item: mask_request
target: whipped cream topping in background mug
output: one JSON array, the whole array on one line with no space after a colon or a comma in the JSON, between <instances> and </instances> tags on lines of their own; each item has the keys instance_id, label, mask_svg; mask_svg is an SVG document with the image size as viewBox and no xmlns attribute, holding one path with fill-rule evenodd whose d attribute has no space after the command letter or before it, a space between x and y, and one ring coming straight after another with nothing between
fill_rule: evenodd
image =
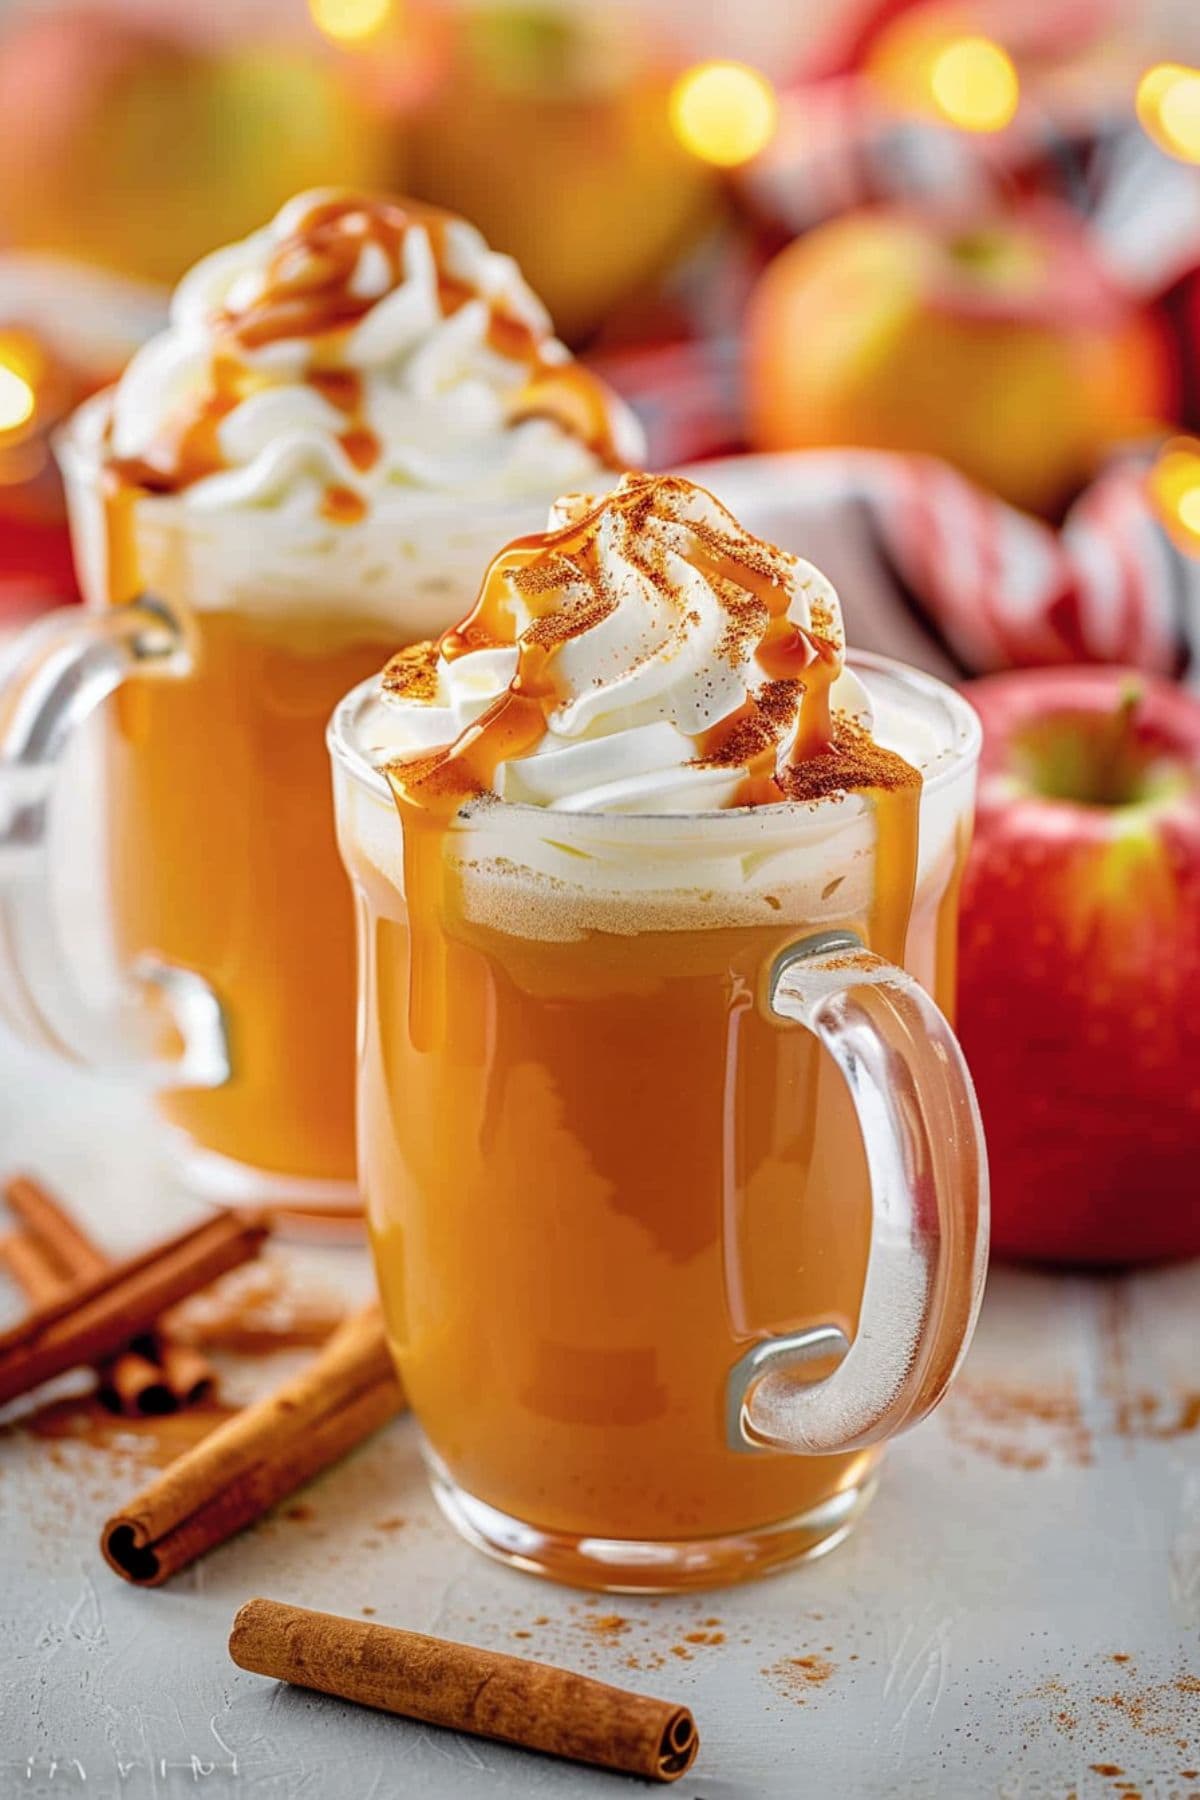
<instances>
[{"instance_id":1,"label":"whipped cream topping in background mug","mask_svg":"<svg viewBox=\"0 0 1200 1800\"><path fill-rule=\"evenodd\" d=\"M593 476L599 466L637 459L641 437L631 414L596 383L602 425L594 434L526 404L532 376L548 391L557 372L594 386L553 335L550 319L511 258L495 253L466 221L428 209L328 190L300 194L251 237L211 253L182 278L171 303L169 328L136 353L115 389L106 446L117 463L137 464L148 485L184 492L188 506L200 509L277 507L310 517L333 488L373 507L400 508L433 494L487 501L560 490ZM200 457L185 428L206 413L211 427Z\"/></svg>"},{"instance_id":2,"label":"whipped cream topping in background mug","mask_svg":"<svg viewBox=\"0 0 1200 1800\"><path fill-rule=\"evenodd\" d=\"M45 837L21 825L21 879L0 893L0 1006L26 1035L101 1066L133 1063L175 1136L176 1164L189 1186L208 1197L255 1200L269 1188L278 1205L338 1218L355 1211L353 910L336 846L322 730L341 694L379 669L397 645L429 637L463 615L496 548L537 527L564 482L607 487L639 436L625 407L554 339L547 316L514 267L460 219L399 200L342 191L302 194L258 233L207 258L179 283L168 329L138 352L115 388L87 403L59 438L78 573L87 604L54 617L16 653L14 725L0 752L42 795L54 772L48 754L93 707L100 710L91 811L104 847L103 909L111 923L119 975L99 1008L78 990L47 899Z\"/></svg>"}]
</instances>

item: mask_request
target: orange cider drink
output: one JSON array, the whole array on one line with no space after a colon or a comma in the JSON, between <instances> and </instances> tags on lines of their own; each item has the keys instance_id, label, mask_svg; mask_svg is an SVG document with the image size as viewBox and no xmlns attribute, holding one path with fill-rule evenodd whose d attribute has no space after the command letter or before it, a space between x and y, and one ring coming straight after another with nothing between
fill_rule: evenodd
<instances>
[{"instance_id":1,"label":"orange cider drink","mask_svg":"<svg viewBox=\"0 0 1200 1800\"><path fill-rule=\"evenodd\" d=\"M340 840L358 904L360 1006L358 1101L361 1181L389 1333L443 1508L471 1541L516 1565L590 1587L637 1590L715 1585L827 1548L848 1531L873 1491L880 1443L940 1398L969 1338L982 1277L987 1181L973 1096L950 1029L958 882L969 833L978 728L967 706L939 683L877 658L844 658L835 596L812 570L750 538L699 489L629 477L610 500L497 558L472 616L438 646L403 655L347 699L330 728Z\"/></svg>"},{"instance_id":2,"label":"orange cider drink","mask_svg":"<svg viewBox=\"0 0 1200 1800\"><path fill-rule=\"evenodd\" d=\"M224 1040L223 1068L199 1081L160 1082L160 1111L176 1132L188 1179L217 1199L275 1199L319 1215L357 1211L353 1101L354 961L352 909L334 835L323 731L336 701L403 643L429 637L463 612L496 545L539 523L567 473L603 482L631 424L608 391L571 361L510 259L496 256L463 220L401 202L331 192L299 196L265 229L205 260L179 284L168 329L139 352L115 389L84 409L61 444L77 557L93 641L132 607L150 612L171 636L170 652L124 678L104 712L105 828L115 946L123 966L183 972L205 985Z\"/></svg>"}]
</instances>

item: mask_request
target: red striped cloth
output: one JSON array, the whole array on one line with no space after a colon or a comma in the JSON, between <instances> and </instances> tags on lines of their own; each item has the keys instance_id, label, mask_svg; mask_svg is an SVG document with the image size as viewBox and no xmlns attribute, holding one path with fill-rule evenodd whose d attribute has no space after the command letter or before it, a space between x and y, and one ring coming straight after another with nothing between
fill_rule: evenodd
<instances>
[{"instance_id":1,"label":"red striped cloth","mask_svg":"<svg viewBox=\"0 0 1200 1800\"><path fill-rule=\"evenodd\" d=\"M1200 562L1175 546L1155 515L1147 490L1145 458L1115 463L1085 492L1058 529L994 499L937 459L858 450L832 450L721 459L690 464L686 473L712 488L748 525L819 564L840 589L851 641L923 664L938 674L976 674L1012 667L1056 663L1109 662L1176 674L1189 660L1200 673Z\"/></svg>"}]
</instances>

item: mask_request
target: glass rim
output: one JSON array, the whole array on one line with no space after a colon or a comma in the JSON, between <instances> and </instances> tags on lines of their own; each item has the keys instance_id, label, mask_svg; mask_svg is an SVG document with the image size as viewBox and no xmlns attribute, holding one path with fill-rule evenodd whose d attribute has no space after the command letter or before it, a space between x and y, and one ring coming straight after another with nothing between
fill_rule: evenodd
<instances>
[{"instance_id":1,"label":"glass rim","mask_svg":"<svg viewBox=\"0 0 1200 1800\"><path fill-rule=\"evenodd\" d=\"M961 693L937 677L880 653L847 647L846 664L857 671L873 671L897 680L915 695L937 703L952 717L957 740L941 753L939 768L922 782L922 797L940 790L977 761L982 745L982 724L973 706ZM572 823L617 819L627 829L681 824L687 820L756 819L762 822L804 818L822 819L827 802L783 801L769 805L644 813L578 813L488 795L480 796L489 813L498 808L506 819L525 822L570 819ZM379 678L377 674L358 684L338 703L327 726L326 741L332 760L363 788L392 805L392 791L385 777L351 740L364 704L376 695ZM456 816L480 824L485 810L474 802L467 802Z\"/></svg>"}]
</instances>

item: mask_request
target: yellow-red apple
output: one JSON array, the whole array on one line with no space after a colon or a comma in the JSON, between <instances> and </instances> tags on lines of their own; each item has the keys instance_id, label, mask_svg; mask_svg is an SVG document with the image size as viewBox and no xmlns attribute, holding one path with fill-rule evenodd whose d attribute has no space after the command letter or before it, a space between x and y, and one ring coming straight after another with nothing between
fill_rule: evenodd
<instances>
[{"instance_id":1,"label":"yellow-red apple","mask_svg":"<svg viewBox=\"0 0 1200 1800\"><path fill-rule=\"evenodd\" d=\"M647 63L640 48L603 15L483 8L466 12L453 45L449 73L411 123L411 191L473 219L496 247L514 255L566 339L577 341L595 329L621 301L660 272L711 218L718 189L714 171L687 153L672 134L668 112L669 79Z\"/></svg>"},{"instance_id":2,"label":"yellow-red apple","mask_svg":"<svg viewBox=\"0 0 1200 1800\"><path fill-rule=\"evenodd\" d=\"M894 209L867 210L823 226L789 247L766 269L750 305L747 330L748 429L756 448L853 445L936 454L1014 505L1053 516L1086 480L1113 442L1142 433L1173 409L1174 377L1165 334L1157 319L1117 292L1098 262L1083 225L1065 209L1036 205L965 227Z\"/></svg>"},{"instance_id":3,"label":"yellow-red apple","mask_svg":"<svg viewBox=\"0 0 1200 1800\"><path fill-rule=\"evenodd\" d=\"M84 6L22 14L0 38L0 236L23 248L51 249L148 279L171 282L200 255L262 224L294 191L331 182L374 185L384 176L384 149L373 116L349 90L339 71L315 52L278 45L204 49L122 15Z\"/></svg>"}]
</instances>

